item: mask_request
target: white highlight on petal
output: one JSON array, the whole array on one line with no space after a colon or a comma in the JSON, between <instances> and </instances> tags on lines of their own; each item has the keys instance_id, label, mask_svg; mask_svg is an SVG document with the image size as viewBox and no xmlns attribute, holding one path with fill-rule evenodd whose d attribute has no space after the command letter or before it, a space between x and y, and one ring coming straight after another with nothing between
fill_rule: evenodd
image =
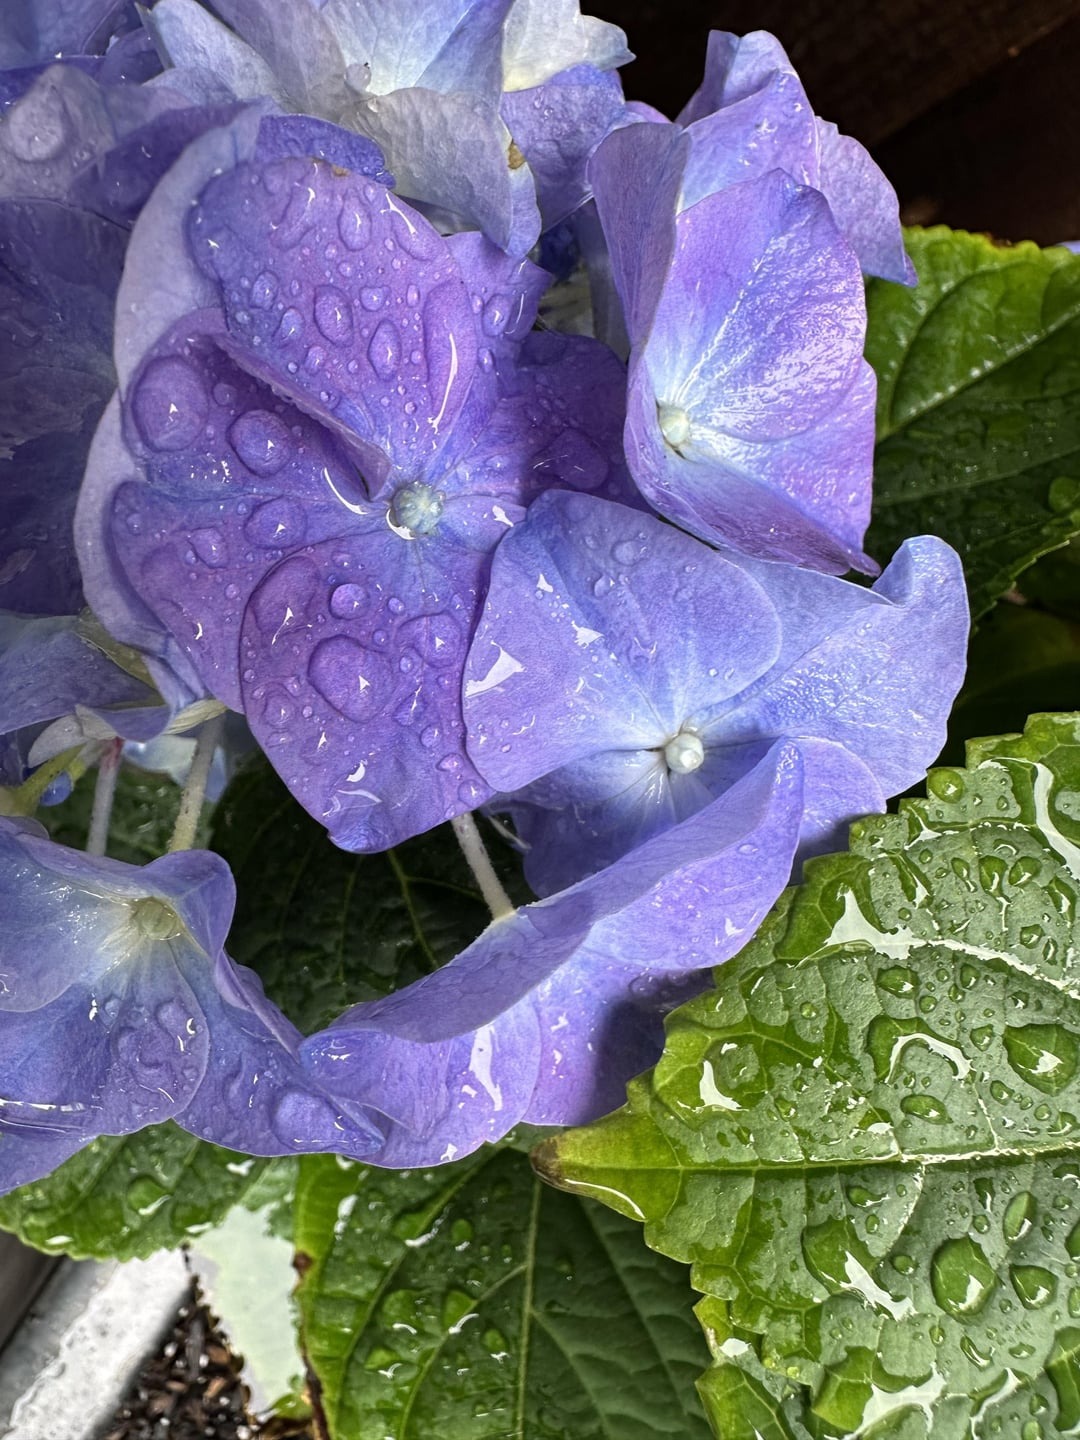
<instances>
[{"instance_id":1,"label":"white highlight on petal","mask_svg":"<svg viewBox=\"0 0 1080 1440\"><path fill-rule=\"evenodd\" d=\"M504 650L501 646L497 646L499 653L498 657L483 679L466 681L464 692L466 699L485 693L499 685L514 675L524 671L525 666Z\"/></svg>"}]
</instances>

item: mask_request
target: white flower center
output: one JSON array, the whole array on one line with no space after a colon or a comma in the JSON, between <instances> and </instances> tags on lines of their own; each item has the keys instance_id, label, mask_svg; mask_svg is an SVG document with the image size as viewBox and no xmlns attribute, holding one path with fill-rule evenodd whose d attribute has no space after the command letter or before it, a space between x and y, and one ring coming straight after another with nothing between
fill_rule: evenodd
<instances>
[{"instance_id":1,"label":"white flower center","mask_svg":"<svg viewBox=\"0 0 1080 1440\"><path fill-rule=\"evenodd\" d=\"M687 411L682 407L662 402L658 404L658 418L660 427L666 441L674 449L678 451L690 436L691 422Z\"/></svg>"},{"instance_id":2,"label":"white flower center","mask_svg":"<svg viewBox=\"0 0 1080 1440\"><path fill-rule=\"evenodd\" d=\"M698 769L704 761L704 749L700 736L690 731L681 731L664 746L664 758L670 772L677 774L688 774Z\"/></svg>"},{"instance_id":3,"label":"white flower center","mask_svg":"<svg viewBox=\"0 0 1080 1440\"><path fill-rule=\"evenodd\" d=\"M420 482L415 482L398 489L393 497L391 508L394 523L399 527L408 531L414 536L429 534L436 526L442 514L444 501L441 493L431 486Z\"/></svg>"}]
</instances>

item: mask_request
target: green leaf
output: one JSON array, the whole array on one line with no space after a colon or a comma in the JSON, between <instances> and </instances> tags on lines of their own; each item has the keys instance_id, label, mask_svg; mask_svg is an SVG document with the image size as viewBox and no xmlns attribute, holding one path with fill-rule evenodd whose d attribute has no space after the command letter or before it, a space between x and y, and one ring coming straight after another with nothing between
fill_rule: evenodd
<instances>
[{"instance_id":1,"label":"green leaf","mask_svg":"<svg viewBox=\"0 0 1080 1440\"><path fill-rule=\"evenodd\" d=\"M237 1154L198 1140L170 1122L124 1137L100 1137L51 1174L0 1198L0 1225L39 1250L66 1253L77 1258L144 1258L159 1249L178 1246L218 1222L235 1203L260 1204L287 1184L294 1159L269 1161Z\"/></svg>"},{"instance_id":2,"label":"green leaf","mask_svg":"<svg viewBox=\"0 0 1080 1440\"><path fill-rule=\"evenodd\" d=\"M1042 250L1029 243L1004 249L984 237L939 228L907 232L907 244L921 281L913 290L876 281L869 284L867 356L878 375L878 442L875 459L874 518L867 542L871 553L884 562L908 536L932 532L952 543L964 561L974 615L985 612L1035 559L1080 532L1080 258L1061 248Z\"/></svg>"},{"instance_id":3,"label":"green leaf","mask_svg":"<svg viewBox=\"0 0 1080 1440\"><path fill-rule=\"evenodd\" d=\"M316 1156L302 1159L296 1214L302 1345L330 1440L424 1440L441 1436L459 1440L695 1440L708 1433L692 1383L708 1354L687 1307L685 1271L642 1247L638 1227L590 1203L554 1192L535 1181L525 1157L511 1149L487 1149L458 1163L425 1172L389 1172Z\"/></svg>"},{"instance_id":4,"label":"green leaf","mask_svg":"<svg viewBox=\"0 0 1080 1440\"><path fill-rule=\"evenodd\" d=\"M230 956L260 973L268 993L305 1033L320 1028L351 1004L380 997L434 970L468 945L489 923L490 915L448 825L378 855L357 855L341 851L328 840L324 827L305 813L264 761L246 768L233 782L214 811L210 843L230 864L237 883L238 905L228 942ZM509 890L525 899L518 861L501 846L492 855Z\"/></svg>"},{"instance_id":5,"label":"green leaf","mask_svg":"<svg viewBox=\"0 0 1080 1440\"><path fill-rule=\"evenodd\" d=\"M1035 717L1024 735L972 744L968 769L937 769L928 779L928 797L854 826L850 853L808 863L804 885L787 892L750 946L716 974L717 989L672 1014L661 1064L631 1085L629 1106L604 1121L545 1141L534 1154L542 1175L645 1222L647 1243L692 1266L714 1362L701 1390L723 1440L857 1436L944 1440L1047 1437L1073 1432L1080 1415L1080 715Z\"/></svg>"},{"instance_id":6,"label":"green leaf","mask_svg":"<svg viewBox=\"0 0 1080 1440\"><path fill-rule=\"evenodd\" d=\"M135 864L145 864L166 852L178 810L180 788L166 776L125 764L119 772L109 831L108 855L112 858ZM94 791L94 771L82 777L70 796L60 805L38 809L35 818L45 826L55 841L79 849L84 848L89 827Z\"/></svg>"}]
</instances>

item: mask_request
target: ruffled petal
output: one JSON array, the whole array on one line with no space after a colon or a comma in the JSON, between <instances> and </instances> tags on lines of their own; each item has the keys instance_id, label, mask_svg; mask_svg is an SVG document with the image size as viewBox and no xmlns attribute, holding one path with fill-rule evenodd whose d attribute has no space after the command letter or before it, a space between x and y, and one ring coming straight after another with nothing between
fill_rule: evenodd
<instances>
[{"instance_id":1,"label":"ruffled petal","mask_svg":"<svg viewBox=\"0 0 1080 1440\"><path fill-rule=\"evenodd\" d=\"M385 1147L368 1158L375 1164L426 1165L452 1158L506 1132L520 1119L539 1124L582 1123L620 1102L628 1078L654 1061L662 1046L663 1011L705 983L704 971L741 949L786 881L796 843L802 786L801 761L795 748L779 746L750 778L708 809L644 845L602 875L495 922L451 963L385 1000L357 1006L301 1048L305 1063L326 1087L358 1105L368 1104L385 1137Z\"/></svg>"}]
</instances>

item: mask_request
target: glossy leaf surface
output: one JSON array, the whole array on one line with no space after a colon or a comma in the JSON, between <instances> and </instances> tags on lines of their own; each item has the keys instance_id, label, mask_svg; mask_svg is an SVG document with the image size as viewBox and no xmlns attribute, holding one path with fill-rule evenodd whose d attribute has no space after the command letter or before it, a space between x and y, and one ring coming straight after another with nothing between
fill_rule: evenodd
<instances>
[{"instance_id":1,"label":"glossy leaf surface","mask_svg":"<svg viewBox=\"0 0 1080 1440\"><path fill-rule=\"evenodd\" d=\"M919 285L911 290L876 280L869 285L867 355L879 378L873 521L866 545L884 563L905 537L923 533L939 534L958 550L964 562L974 615L983 613L1037 557L1067 541L1080 524L1080 258L1059 247L1043 251L1030 243L1001 248L986 238L941 228L907 232L907 246L919 275Z\"/></svg>"},{"instance_id":2,"label":"glossy leaf surface","mask_svg":"<svg viewBox=\"0 0 1080 1440\"><path fill-rule=\"evenodd\" d=\"M296 1214L302 1344L318 1384L325 1425L331 1440L364 1440L391 1435L401 1440L453 1435L454 1440L559 1439L696 1440L708 1433L692 1383L706 1355L688 1305L684 1269L642 1248L638 1226L587 1201L558 1194L537 1182L521 1153L489 1147L464 1161L429 1171L389 1172L312 1156L302 1160Z\"/></svg>"},{"instance_id":3,"label":"glossy leaf surface","mask_svg":"<svg viewBox=\"0 0 1080 1440\"><path fill-rule=\"evenodd\" d=\"M1033 1440L1071 1432L1080 1421L1080 965L1076 930L1080 869L1080 716L1036 716L1024 736L973 744L967 769L938 769L928 779L928 798L855 825L850 853L810 862L803 887L788 892L748 949L716 973L717 989L672 1015L664 1058L654 1072L631 1085L629 1107L594 1125L544 1142L535 1159L543 1175L645 1222L647 1241L661 1252L690 1263L714 1362L701 1387L714 1424L725 1440L784 1440L878 1434L913 1440L1015 1436Z\"/></svg>"}]
</instances>

